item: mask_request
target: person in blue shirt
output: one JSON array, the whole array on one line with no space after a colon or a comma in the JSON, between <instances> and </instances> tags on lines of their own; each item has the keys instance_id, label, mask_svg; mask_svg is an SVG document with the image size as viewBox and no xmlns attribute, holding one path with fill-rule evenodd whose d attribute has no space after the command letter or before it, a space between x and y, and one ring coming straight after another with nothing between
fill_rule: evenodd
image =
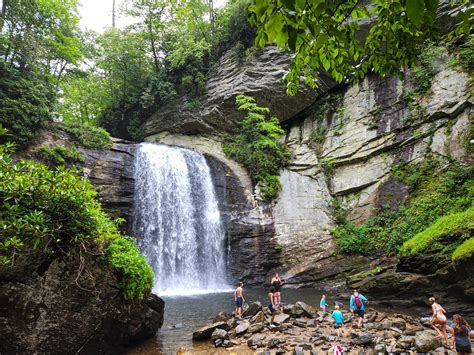
<instances>
[{"instance_id":1,"label":"person in blue shirt","mask_svg":"<svg viewBox=\"0 0 474 355\"><path fill-rule=\"evenodd\" d=\"M358 328L359 328L363 327L365 310L365 304L368 303L368 299L361 294L359 294L357 290L354 290L354 292L350 299L350 309L352 313L356 313L358 316Z\"/></svg>"},{"instance_id":2,"label":"person in blue shirt","mask_svg":"<svg viewBox=\"0 0 474 355\"><path fill-rule=\"evenodd\" d=\"M340 308L339 305L336 305L334 310L331 315L334 318L335 322L335 327L337 334L338 337L342 337L342 328L344 320L344 317L342 313L339 309Z\"/></svg>"},{"instance_id":3,"label":"person in blue shirt","mask_svg":"<svg viewBox=\"0 0 474 355\"><path fill-rule=\"evenodd\" d=\"M323 293L320 303L320 307L323 312L326 312L327 303L326 302L326 297Z\"/></svg>"}]
</instances>

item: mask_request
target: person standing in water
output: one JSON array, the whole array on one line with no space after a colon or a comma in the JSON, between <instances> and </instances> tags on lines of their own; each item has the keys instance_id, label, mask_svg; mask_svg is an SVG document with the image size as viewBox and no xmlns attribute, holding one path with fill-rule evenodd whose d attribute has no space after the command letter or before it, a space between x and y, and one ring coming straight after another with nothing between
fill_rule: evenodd
<instances>
[{"instance_id":1,"label":"person standing in water","mask_svg":"<svg viewBox=\"0 0 474 355\"><path fill-rule=\"evenodd\" d=\"M321 309L325 314L327 305L326 301L326 297L323 293L321 300L320 301L320 307Z\"/></svg>"},{"instance_id":2,"label":"person standing in water","mask_svg":"<svg viewBox=\"0 0 474 355\"><path fill-rule=\"evenodd\" d=\"M271 281L271 285L275 288L275 304L276 306L280 305L281 301L281 293L280 291L282 286L285 282L285 281L280 279L280 277L278 273L276 273L274 277L273 277Z\"/></svg>"},{"instance_id":3,"label":"person standing in water","mask_svg":"<svg viewBox=\"0 0 474 355\"><path fill-rule=\"evenodd\" d=\"M443 337L447 346L448 342L448 341L446 329L447 319L445 314L446 312L442 306L438 303L437 303L435 298L433 297L432 297L428 299L432 306L432 318L430 323L432 327L437 333L439 337ZM439 330L436 326L437 324L441 325L442 331Z\"/></svg>"},{"instance_id":4,"label":"person standing in water","mask_svg":"<svg viewBox=\"0 0 474 355\"><path fill-rule=\"evenodd\" d=\"M454 328L448 328L452 334L452 341L458 355L471 354L472 352L471 342L470 340L471 328L467 322L461 315L455 314L453 317Z\"/></svg>"},{"instance_id":5,"label":"person standing in water","mask_svg":"<svg viewBox=\"0 0 474 355\"><path fill-rule=\"evenodd\" d=\"M354 292L350 299L350 309L352 313L356 313L358 316L358 328L362 328L364 323L365 305L365 303L368 303L368 299L361 294L359 294L357 290L354 290Z\"/></svg>"},{"instance_id":6,"label":"person standing in water","mask_svg":"<svg viewBox=\"0 0 474 355\"><path fill-rule=\"evenodd\" d=\"M342 328L344 320L344 317L342 313L339 309L340 308L339 305L335 305L335 310L334 310L331 315L333 319L334 317L335 322L335 326L336 332L338 337L342 337Z\"/></svg>"},{"instance_id":7,"label":"person standing in water","mask_svg":"<svg viewBox=\"0 0 474 355\"><path fill-rule=\"evenodd\" d=\"M234 295L236 306L235 313L235 317L240 318L241 318L242 314L242 307L245 300L243 296L243 282L239 282L237 287L234 293Z\"/></svg>"},{"instance_id":8,"label":"person standing in water","mask_svg":"<svg viewBox=\"0 0 474 355\"><path fill-rule=\"evenodd\" d=\"M275 290L274 286L271 286L269 291L268 296L269 301L268 308L271 314L271 320L270 324L273 324L274 319L277 312L275 301Z\"/></svg>"}]
</instances>

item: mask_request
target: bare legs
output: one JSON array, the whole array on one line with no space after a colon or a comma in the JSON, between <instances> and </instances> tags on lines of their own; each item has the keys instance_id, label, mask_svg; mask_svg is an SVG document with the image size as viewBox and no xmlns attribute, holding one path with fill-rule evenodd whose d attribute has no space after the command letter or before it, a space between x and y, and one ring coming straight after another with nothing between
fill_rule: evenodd
<instances>
[{"instance_id":1,"label":"bare legs","mask_svg":"<svg viewBox=\"0 0 474 355\"><path fill-rule=\"evenodd\" d=\"M444 338L445 342L445 344L448 344L448 338L446 330L446 321L440 320L439 318L435 317L431 320L431 322L430 323L433 329L437 332L438 336ZM436 324L442 325L441 326L442 330L439 330L437 326L436 328Z\"/></svg>"}]
</instances>

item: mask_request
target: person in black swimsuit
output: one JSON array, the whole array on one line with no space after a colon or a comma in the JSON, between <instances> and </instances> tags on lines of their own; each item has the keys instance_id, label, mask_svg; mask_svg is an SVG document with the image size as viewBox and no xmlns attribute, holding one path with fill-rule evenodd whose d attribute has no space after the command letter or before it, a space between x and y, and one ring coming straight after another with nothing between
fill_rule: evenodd
<instances>
[{"instance_id":1,"label":"person in black swimsuit","mask_svg":"<svg viewBox=\"0 0 474 355\"><path fill-rule=\"evenodd\" d=\"M271 285L275 288L275 303L277 306L280 305L281 301L281 293L280 291L283 284L285 284L285 281L281 279L278 273L276 273L274 277L273 277L271 281Z\"/></svg>"},{"instance_id":2,"label":"person in black swimsuit","mask_svg":"<svg viewBox=\"0 0 474 355\"><path fill-rule=\"evenodd\" d=\"M453 317L454 328L448 328L452 334L453 348L454 346L458 355L471 354L472 352L470 337L471 329L467 321L463 319L463 317L456 313Z\"/></svg>"}]
</instances>

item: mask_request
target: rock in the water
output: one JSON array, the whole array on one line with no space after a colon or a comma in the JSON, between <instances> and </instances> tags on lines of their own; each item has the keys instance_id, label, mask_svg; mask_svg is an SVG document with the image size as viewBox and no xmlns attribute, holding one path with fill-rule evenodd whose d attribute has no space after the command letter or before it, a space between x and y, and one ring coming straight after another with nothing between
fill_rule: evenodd
<instances>
[{"instance_id":1,"label":"rock in the water","mask_svg":"<svg viewBox=\"0 0 474 355\"><path fill-rule=\"evenodd\" d=\"M236 328L235 327L236 335L238 336L244 334L249 328L251 323L245 320L238 324Z\"/></svg>"},{"instance_id":2,"label":"rock in the water","mask_svg":"<svg viewBox=\"0 0 474 355\"><path fill-rule=\"evenodd\" d=\"M248 330L249 333L254 333L262 331L264 328L264 324L262 323L255 323L250 326Z\"/></svg>"},{"instance_id":3,"label":"rock in the water","mask_svg":"<svg viewBox=\"0 0 474 355\"><path fill-rule=\"evenodd\" d=\"M265 339L265 336L260 334L255 334L257 335L254 335L247 341L247 345L250 347L256 346L257 347L262 347Z\"/></svg>"},{"instance_id":4,"label":"rock in the water","mask_svg":"<svg viewBox=\"0 0 474 355\"><path fill-rule=\"evenodd\" d=\"M217 322L203 327L194 332L193 333L193 340L201 340L210 339L213 333L216 329L222 329L226 330L226 331L230 329L227 323L225 322Z\"/></svg>"},{"instance_id":5,"label":"rock in the water","mask_svg":"<svg viewBox=\"0 0 474 355\"><path fill-rule=\"evenodd\" d=\"M438 337L434 335L429 331L424 331L416 334L415 341L415 346L417 351L424 353L432 351L442 345L441 339Z\"/></svg>"},{"instance_id":6,"label":"rock in the water","mask_svg":"<svg viewBox=\"0 0 474 355\"><path fill-rule=\"evenodd\" d=\"M262 311L262 304L259 302L255 302L251 304L250 304L248 308L245 310L244 311L242 315L244 317L251 317L255 316L258 312Z\"/></svg>"},{"instance_id":7,"label":"rock in the water","mask_svg":"<svg viewBox=\"0 0 474 355\"><path fill-rule=\"evenodd\" d=\"M315 318L317 314L318 314L316 309L313 307L305 303L305 302L300 301L295 304L298 306L303 310L303 314L308 317L311 318Z\"/></svg>"},{"instance_id":8,"label":"rock in the water","mask_svg":"<svg viewBox=\"0 0 474 355\"><path fill-rule=\"evenodd\" d=\"M226 339L228 336L228 334L226 330L217 328L217 329L214 330L211 336L212 341L213 340L222 339Z\"/></svg>"},{"instance_id":9,"label":"rock in the water","mask_svg":"<svg viewBox=\"0 0 474 355\"><path fill-rule=\"evenodd\" d=\"M274 323L279 325L288 321L289 321L290 317L288 314L282 313L277 315L276 315L274 319Z\"/></svg>"},{"instance_id":10,"label":"rock in the water","mask_svg":"<svg viewBox=\"0 0 474 355\"><path fill-rule=\"evenodd\" d=\"M229 314L225 312L219 312L215 318L213 320L214 323L223 321L225 322L232 318L233 317Z\"/></svg>"}]
</instances>

